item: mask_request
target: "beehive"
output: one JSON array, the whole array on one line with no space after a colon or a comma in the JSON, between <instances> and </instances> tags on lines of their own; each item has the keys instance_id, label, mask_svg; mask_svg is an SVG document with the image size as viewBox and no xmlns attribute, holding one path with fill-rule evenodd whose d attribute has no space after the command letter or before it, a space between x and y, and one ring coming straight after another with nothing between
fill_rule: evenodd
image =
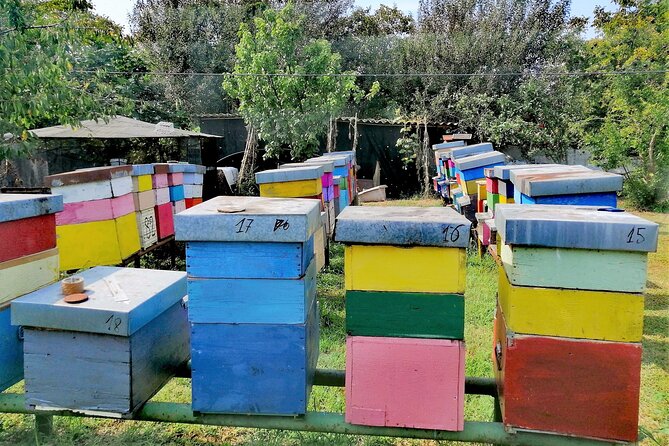
<instances>
[{"instance_id":1,"label":"beehive","mask_svg":"<svg viewBox=\"0 0 669 446\"><path fill-rule=\"evenodd\" d=\"M110 265L117 264L140 250L140 238L136 219L133 193L132 166L115 166L84 169L45 177L45 185L51 188L52 192L63 196L64 211L56 216L58 246L60 253L60 268L64 271L100 265Z\"/></svg>"},{"instance_id":2,"label":"beehive","mask_svg":"<svg viewBox=\"0 0 669 446\"><path fill-rule=\"evenodd\" d=\"M0 194L0 284L0 362L0 391L4 390L23 378L23 358L21 338L18 327L11 326L10 313L10 302L20 296L35 290L57 280L59 275L59 259L56 247L56 226L54 214L64 209L61 196L48 195Z\"/></svg>"},{"instance_id":3,"label":"beehive","mask_svg":"<svg viewBox=\"0 0 669 446\"><path fill-rule=\"evenodd\" d=\"M153 188L153 180L154 168L152 164L132 165L133 197L135 209L135 214L140 240L141 249L146 249L158 242L157 224L155 213L156 198Z\"/></svg>"},{"instance_id":4,"label":"beehive","mask_svg":"<svg viewBox=\"0 0 669 446\"><path fill-rule=\"evenodd\" d=\"M188 164L186 170L183 174L185 204L185 208L187 209L202 202L203 192L203 187L205 167L200 165Z\"/></svg>"},{"instance_id":5,"label":"beehive","mask_svg":"<svg viewBox=\"0 0 669 446\"><path fill-rule=\"evenodd\" d=\"M116 417L131 416L172 377L176 369L189 359L189 336L186 306L184 300L186 293L186 275L180 272L108 267L97 267L79 274L84 280L88 300L78 304L68 304L63 301L60 284L55 284L22 297L12 302L12 323L24 327L24 359L26 402L28 407L43 410L66 410Z\"/></svg>"},{"instance_id":6,"label":"beehive","mask_svg":"<svg viewBox=\"0 0 669 446\"><path fill-rule=\"evenodd\" d=\"M464 384L464 298L466 251L470 229L470 222L450 208L349 207L337 219L334 239L345 244L345 273L347 342L346 421L355 424L453 430L463 430Z\"/></svg>"},{"instance_id":7,"label":"beehive","mask_svg":"<svg viewBox=\"0 0 669 446\"><path fill-rule=\"evenodd\" d=\"M293 415L305 413L318 353L318 311L316 303L316 265L314 259L315 234L322 229L320 203L315 200L251 197L217 197L185 211L175 216L177 240L187 241L187 266L192 338L193 411L207 413L254 413L278 415Z\"/></svg>"},{"instance_id":8,"label":"beehive","mask_svg":"<svg viewBox=\"0 0 669 446\"><path fill-rule=\"evenodd\" d=\"M504 423L514 428L543 431L620 441L635 441L637 437L643 317L643 291L646 275L646 255L657 248L658 225L620 210L595 206L523 205L498 205L495 218L500 240L501 256L500 280L493 355Z\"/></svg>"}]
</instances>

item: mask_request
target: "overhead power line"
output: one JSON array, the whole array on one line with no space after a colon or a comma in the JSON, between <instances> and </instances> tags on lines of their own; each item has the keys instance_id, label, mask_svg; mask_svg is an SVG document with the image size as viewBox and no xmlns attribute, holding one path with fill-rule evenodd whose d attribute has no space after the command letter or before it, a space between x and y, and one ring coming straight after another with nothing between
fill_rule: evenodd
<instances>
[{"instance_id":1,"label":"overhead power line","mask_svg":"<svg viewBox=\"0 0 669 446\"><path fill-rule=\"evenodd\" d=\"M310 78L317 77L349 77L380 78L423 77L512 77L525 75L555 77L577 77L600 76L645 75L662 74L669 73L669 68L660 70L626 70L592 71L552 72L533 71L523 72L488 72L466 73L235 73L231 72L221 73L195 72L159 72L155 71L147 72L125 71L83 70L74 70L74 73L83 74L95 74L127 76L142 76L146 75L161 76L183 76L220 77L306 77Z\"/></svg>"}]
</instances>

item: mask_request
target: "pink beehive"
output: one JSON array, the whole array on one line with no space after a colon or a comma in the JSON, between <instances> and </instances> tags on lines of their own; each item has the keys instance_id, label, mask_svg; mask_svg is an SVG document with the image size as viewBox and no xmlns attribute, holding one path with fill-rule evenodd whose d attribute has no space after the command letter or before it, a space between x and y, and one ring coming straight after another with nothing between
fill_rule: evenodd
<instances>
[{"instance_id":1,"label":"pink beehive","mask_svg":"<svg viewBox=\"0 0 669 446\"><path fill-rule=\"evenodd\" d=\"M461 431L464 427L465 344L461 341L436 339L348 336L347 341L346 378L346 421L352 424L378 426L416 428Z\"/></svg>"}]
</instances>

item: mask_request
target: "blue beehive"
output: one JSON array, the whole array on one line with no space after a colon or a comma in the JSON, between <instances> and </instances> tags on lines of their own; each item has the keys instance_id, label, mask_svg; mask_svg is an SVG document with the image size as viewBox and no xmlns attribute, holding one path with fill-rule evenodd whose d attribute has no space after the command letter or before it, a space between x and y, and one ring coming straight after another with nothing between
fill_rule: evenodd
<instances>
[{"instance_id":1,"label":"blue beehive","mask_svg":"<svg viewBox=\"0 0 669 446\"><path fill-rule=\"evenodd\" d=\"M314 234L321 227L319 201L313 200L249 197L217 197L174 216L176 239L187 242L187 269L191 330L193 411L205 413L253 413L275 415L293 415L306 413L306 406L318 355L318 313L316 301L316 267L314 257Z\"/></svg>"},{"instance_id":2,"label":"blue beehive","mask_svg":"<svg viewBox=\"0 0 669 446\"><path fill-rule=\"evenodd\" d=\"M43 410L69 410L118 417L129 417L158 391L173 375L177 368L189 359L189 331L185 301L186 289L186 276L181 272L109 267L97 267L80 274L84 281L88 301L76 304L65 303L58 283L29 294L12 302L12 324L24 327L24 368L27 407Z\"/></svg>"}]
</instances>

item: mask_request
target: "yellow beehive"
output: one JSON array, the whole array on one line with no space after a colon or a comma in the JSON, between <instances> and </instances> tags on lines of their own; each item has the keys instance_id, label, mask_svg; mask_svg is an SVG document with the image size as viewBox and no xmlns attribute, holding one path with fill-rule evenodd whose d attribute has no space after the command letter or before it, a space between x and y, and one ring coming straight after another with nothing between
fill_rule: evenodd
<instances>
[{"instance_id":1,"label":"yellow beehive","mask_svg":"<svg viewBox=\"0 0 669 446\"><path fill-rule=\"evenodd\" d=\"M322 194L322 183L320 178L315 179L303 180L286 182L266 183L260 184L260 196L265 197L287 198L302 197L313 197Z\"/></svg>"}]
</instances>

